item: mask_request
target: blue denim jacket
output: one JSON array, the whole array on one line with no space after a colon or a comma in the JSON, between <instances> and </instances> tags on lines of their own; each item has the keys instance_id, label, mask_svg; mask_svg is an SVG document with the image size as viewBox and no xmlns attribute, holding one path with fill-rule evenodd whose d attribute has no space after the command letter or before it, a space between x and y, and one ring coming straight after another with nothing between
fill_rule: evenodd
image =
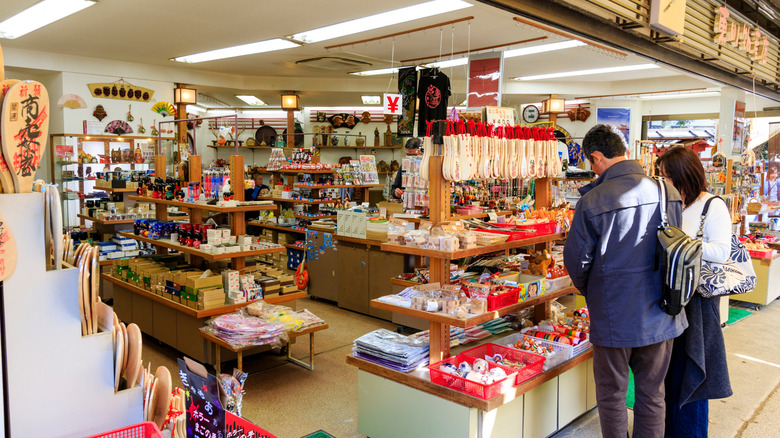
<instances>
[{"instance_id":1,"label":"blue denim jacket","mask_svg":"<svg viewBox=\"0 0 780 438\"><path fill-rule=\"evenodd\" d=\"M659 191L657 184L645 175L640 164L632 159L614 163L597 180L579 189L582 196L576 207L574 218L564 249L564 262L574 284L586 299L591 317L591 343L604 347L629 348L650 345L679 336L687 326L685 312L675 316L667 315L659 305L662 297L662 276L656 262L658 243L656 231L660 224ZM682 202L678 192L667 182L668 194L667 212L670 224L679 226L681 222Z\"/></svg>"}]
</instances>

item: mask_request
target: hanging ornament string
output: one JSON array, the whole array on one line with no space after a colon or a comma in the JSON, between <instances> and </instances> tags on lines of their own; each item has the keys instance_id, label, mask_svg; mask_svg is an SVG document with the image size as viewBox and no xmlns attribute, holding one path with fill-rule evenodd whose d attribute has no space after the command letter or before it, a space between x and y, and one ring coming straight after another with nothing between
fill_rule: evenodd
<instances>
[{"instance_id":1,"label":"hanging ornament string","mask_svg":"<svg viewBox=\"0 0 780 438\"><path fill-rule=\"evenodd\" d=\"M439 61L441 62L442 58L443 46L443 28L440 28L440 50L438 60Z\"/></svg>"},{"instance_id":2,"label":"hanging ornament string","mask_svg":"<svg viewBox=\"0 0 780 438\"><path fill-rule=\"evenodd\" d=\"M395 37L392 38L391 53L391 62L390 67L392 72L388 85L386 89L386 93L388 93L395 77L396 69L395 71L394 64L394 55Z\"/></svg>"}]
</instances>

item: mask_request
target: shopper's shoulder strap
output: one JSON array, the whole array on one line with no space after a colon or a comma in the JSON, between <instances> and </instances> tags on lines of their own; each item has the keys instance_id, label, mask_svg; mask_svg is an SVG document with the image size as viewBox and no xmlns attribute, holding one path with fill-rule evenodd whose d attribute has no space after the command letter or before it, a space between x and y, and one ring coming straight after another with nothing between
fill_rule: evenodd
<instances>
[{"instance_id":1,"label":"shopper's shoulder strap","mask_svg":"<svg viewBox=\"0 0 780 438\"><path fill-rule=\"evenodd\" d=\"M719 199L725 203L725 200L724 200L718 196L712 196L706 201L704 206L702 210L701 217L700 226L696 236L699 240L703 237L703 229L706 217L709 207L711 203L714 199Z\"/></svg>"},{"instance_id":2,"label":"shopper's shoulder strap","mask_svg":"<svg viewBox=\"0 0 780 438\"><path fill-rule=\"evenodd\" d=\"M664 178L659 176L652 177L656 182L659 188L659 205L661 216L661 227L665 228L669 226L667 214L666 210L667 196L666 187Z\"/></svg>"}]
</instances>

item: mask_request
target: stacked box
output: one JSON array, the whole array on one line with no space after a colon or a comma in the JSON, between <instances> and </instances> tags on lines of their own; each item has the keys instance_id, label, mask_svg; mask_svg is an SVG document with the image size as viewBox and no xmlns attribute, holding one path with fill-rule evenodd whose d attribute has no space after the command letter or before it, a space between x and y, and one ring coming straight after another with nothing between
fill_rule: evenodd
<instances>
[{"instance_id":1,"label":"stacked box","mask_svg":"<svg viewBox=\"0 0 780 438\"><path fill-rule=\"evenodd\" d=\"M226 270L222 272L223 288L228 292L236 292L241 291L240 282L240 275L238 271L234 270Z\"/></svg>"},{"instance_id":2,"label":"stacked box","mask_svg":"<svg viewBox=\"0 0 780 438\"><path fill-rule=\"evenodd\" d=\"M223 287L212 287L210 288L204 288L199 290L197 296L197 309L202 310L207 310L223 306L225 303L225 295Z\"/></svg>"},{"instance_id":3,"label":"stacked box","mask_svg":"<svg viewBox=\"0 0 780 438\"><path fill-rule=\"evenodd\" d=\"M263 293L264 298L279 296L281 288L279 280L270 276L261 277L255 281L261 285Z\"/></svg>"}]
</instances>

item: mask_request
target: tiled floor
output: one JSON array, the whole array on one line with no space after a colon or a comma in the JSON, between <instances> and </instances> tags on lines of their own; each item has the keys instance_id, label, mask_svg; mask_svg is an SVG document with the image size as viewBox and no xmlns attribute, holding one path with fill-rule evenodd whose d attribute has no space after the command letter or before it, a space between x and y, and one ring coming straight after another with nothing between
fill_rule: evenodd
<instances>
[{"instance_id":1,"label":"tiled floor","mask_svg":"<svg viewBox=\"0 0 780 438\"><path fill-rule=\"evenodd\" d=\"M297 309L307 308L328 322L330 328L315 335L315 368L311 371L287 362L281 354L270 352L245 358L243 367L249 372L244 399L244 416L282 438L297 438L321 429L339 438L360 437L357 425L357 370L345 363L345 356L350 353L354 339L376 328L396 329L392 323L341 309L331 303L307 299L297 301ZM780 427L780 343L773 338L780 316L780 301L775 301L757 313L724 329L734 396L728 399L710 402L710 437L777 437ZM145 336L144 362L151 362L153 366L165 365L175 371L178 352ZM597 408L557 433L554 437L600 437ZM308 343L302 338L291 348L295 358L308 356ZM236 364L225 363L223 371ZM174 384L181 385L176 377Z\"/></svg>"}]
</instances>

